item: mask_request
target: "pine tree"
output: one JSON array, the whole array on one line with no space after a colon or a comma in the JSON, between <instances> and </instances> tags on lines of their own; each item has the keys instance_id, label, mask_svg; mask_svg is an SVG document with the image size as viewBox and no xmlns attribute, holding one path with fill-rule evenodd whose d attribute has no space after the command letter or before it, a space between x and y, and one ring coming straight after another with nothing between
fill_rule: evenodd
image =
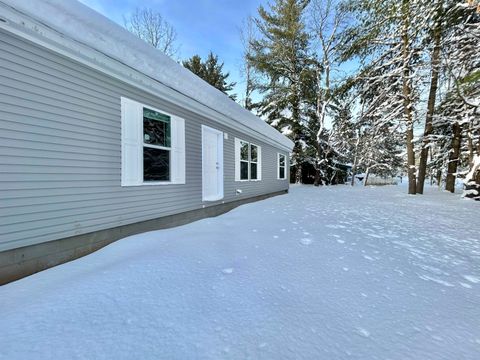
<instances>
[{"instance_id":1,"label":"pine tree","mask_svg":"<svg viewBox=\"0 0 480 360\"><path fill-rule=\"evenodd\" d=\"M208 83L229 96L233 100L237 99L235 94L229 94L236 84L235 82L228 82L229 73L224 73L223 70L224 62L220 63L218 56L210 52L206 60L204 62L199 55L193 55L190 59L183 61L183 66L204 80Z\"/></svg>"},{"instance_id":2,"label":"pine tree","mask_svg":"<svg viewBox=\"0 0 480 360\"><path fill-rule=\"evenodd\" d=\"M446 178L446 190L454 192L457 175L473 174L471 179L466 179L469 197L475 197L471 187L480 189L480 180L472 169L475 167L475 157L480 155L480 55L478 51L480 44L480 15L476 10L475 6L455 3L445 13L450 26L446 30L445 38L442 44L444 56L443 70L445 79L446 95L436 111L435 124L435 140L440 150L436 155L437 162L442 161L447 165Z\"/></svg>"},{"instance_id":3,"label":"pine tree","mask_svg":"<svg viewBox=\"0 0 480 360\"><path fill-rule=\"evenodd\" d=\"M261 115L265 117L269 123L289 136L295 143L292 154L292 165L296 170L294 178L297 183L302 182L302 164L305 159L305 125L308 120L305 115L307 105L304 98L305 92L312 88L304 83L312 81L312 64L309 46L309 36L305 30L304 15L308 0L276 0L270 6L268 10L260 5L256 22L259 38L252 42L252 54L249 59L250 63L261 76L258 86L258 90L264 97L258 108Z\"/></svg>"}]
</instances>

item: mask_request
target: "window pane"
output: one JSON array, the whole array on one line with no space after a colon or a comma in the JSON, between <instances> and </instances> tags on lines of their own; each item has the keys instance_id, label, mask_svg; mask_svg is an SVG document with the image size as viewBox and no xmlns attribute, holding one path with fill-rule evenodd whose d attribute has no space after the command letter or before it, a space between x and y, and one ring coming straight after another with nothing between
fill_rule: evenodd
<instances>
[{"instance_id":1,"label":"window pane","mask_svg":"<svg viewBox=\"0 0 480 360\"><path fill-rule=\"evenodd\" d=\"M164 114L145 108L144 107L143 112L144 143L149 144L161 146L170 147L171 146L170 135L170 125L171 121L170 117Z\"/></svg>"},{"instance_id":2,"label":"window pane","mask_svg":"<svg viewBox=\"0 0 480 360\"><path fill-rule=\"evenodd\" d=\"M170 151L166 150L144 147L143 150L144 174L144 181L170 181Z\"/></svg>"},{"instance_id":3,"label":"window pane","mask_svg":"<svg viewBox=\"0 0 480 360\"><path fill-rule=\"evenodd\" d=\"M283 155L279 155L279 166L285 166L285 156Z\"/></svg>"},{"instance_id":4,"label":"window pane","mask_svg":"<svg viewBox=\"0 0 480 360\"><path fill-rule=\"evenodd\" d=\"M249 161L247 160L249 160L248 156L248 152L249 144L245 142L241 142L240 156L241 160Z\"/></svg>"},{"instance_id":5,"label":"window pane","mask_svg":"<svg viewBox=\"0 0 480 360\"><path fill-rule=\"evenodd\" d=\"M257 162L258 158L257 151L257 146L255 145L251 145L251 161L256 162Z\"/></svg>"},{"instance_id":6,"label":"window pane","mask_svg":"<svg viewBox=\"0 0 480 360\"><path fill-rule=\"evenodd\" d=\"M240 164L240 179L243 180L248 180L248 167L249 163L247 162L241 161Z\"/></svg>"},{"instance_id":7,"label":"window pane","mask_svg":"<svg viewBox=\"0 0 480 360\"><path fill-rule=\"evenodd\" d=\"M257 180L257 165L256 163L252 163L250 164L251 168L251 179L253 180Z\"/></svg>"}]
</instances>

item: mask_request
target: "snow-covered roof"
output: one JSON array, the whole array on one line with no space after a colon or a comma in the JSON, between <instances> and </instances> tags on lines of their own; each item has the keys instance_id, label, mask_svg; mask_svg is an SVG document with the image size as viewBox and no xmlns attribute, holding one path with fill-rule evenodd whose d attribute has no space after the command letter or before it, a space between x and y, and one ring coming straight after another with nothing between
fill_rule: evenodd
<instances>
[{"instance_id":1,"label":"snow-covered roof","mask_svg":"<svg viewBox=\"0 0 480 360\"><path fill-rule=\"evenodd\" d=\"M138 38L122 27L90 8L74 0L0 0L0 2L60 34L64 38L72 40L97 51L116 61L121 63L147 76L151 79L160 83L177 93L181 94L252 130L261 137L265 137L284 148L292 149L293 142L262 120L232 100L222 92L207 83L161 52ZM34 29L39 33L43 31Z\"/></svg>"}]
</instances>

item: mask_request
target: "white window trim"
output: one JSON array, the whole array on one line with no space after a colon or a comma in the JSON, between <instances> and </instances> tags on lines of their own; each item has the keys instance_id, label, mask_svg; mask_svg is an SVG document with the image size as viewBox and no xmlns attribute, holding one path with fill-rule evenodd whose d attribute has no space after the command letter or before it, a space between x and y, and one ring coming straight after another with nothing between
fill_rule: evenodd
<instances>
[{"instance_id":1,"label":"white window trim","mask_svg":"<svg viewBox=\"0 0 480 360\"><path fill-rule=\"evenodd\" d=\"M235 138L235 182L253 182L262 181L262 151L261 146L251 142L237 138ZM257 146L257 162L252 162L257 164L257 179L251 179L251 145ZM248 163L248 179L241 179L241 167L240 165L242 161ZM248 160L241 160L241 144L243 143L248 144Z\"/></svg>"},{"instance_id":2,"label":"white window trim","mask_svg":"<svg viewBox=\"0 0 480 360\"><path fill-rule=\"evenodd\" d=\"M277 179L280 180L286 180L287 178L287 159L286 155L281 153L277 153ZM286 164L282 167L286 170L284 172L284 178L280 177L280 168L283 166L280 166L280 157L283 156L284 158L284 164Z\"/></svg>"},{"instance_id":3,"label":"white window trim","mask_svg":"<svg viewBox=\"0 0 480 360\"><path fill-rule=\"evenodd\" d=\"M160 109L121 96L121 116L122 130L121 141L122 147L121 180L121 186L145 186L185 184L185 128L184 119ZM171 118L171 147L166 147L144 143L143 128L143 108L147 108L154 111L167 115ZM170 151L170 180L166 181L149 181L145 182L143 179L143 147L147 147L166 150Z\"/></svg>"}]
</instances>

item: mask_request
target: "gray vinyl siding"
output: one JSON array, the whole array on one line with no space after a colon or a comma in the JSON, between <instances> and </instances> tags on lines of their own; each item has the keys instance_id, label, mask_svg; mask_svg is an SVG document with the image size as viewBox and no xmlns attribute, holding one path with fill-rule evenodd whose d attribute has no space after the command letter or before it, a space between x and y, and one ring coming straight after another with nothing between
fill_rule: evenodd
<instances>
[{"instance_id":1,"label":"gray vinyl siding","mask_svg":"<svg viewBox=\"0 0 480 360\"><path fill-rule=\"evenodd\" d=\"M288 180L277 180L277 152L286 153L255 139L188 111L83 65L0 30L0 251L86 233L214 205L220 202L202 202L201 135L201 124L207 125L227 133L229 138L224 141L224 202L288 189ZM185 118L186 164L186 184L131 187L121 187L121 126L120 99L123 96ZM262 146L262 182L234 182L234 137ZM243 190L241 195L236 194L237 189Z\"/></svg>"}]
</instances>

